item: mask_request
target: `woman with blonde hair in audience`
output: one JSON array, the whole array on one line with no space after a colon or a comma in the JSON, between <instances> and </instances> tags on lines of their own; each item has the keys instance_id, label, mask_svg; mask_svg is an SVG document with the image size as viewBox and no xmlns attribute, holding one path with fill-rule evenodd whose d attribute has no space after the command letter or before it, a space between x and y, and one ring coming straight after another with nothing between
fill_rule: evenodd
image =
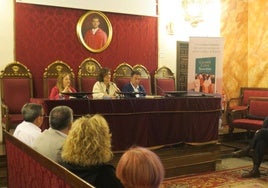
<instances>
[{"instance_id":1,"label":"woman with blonde hair in audience","mask_svg":"<svg viewBox=\"0 0 268 188\"><path fill-rule=\"evenodd\" d=\"M119 180L115 174L115 168L107 163L112 160L113 154L111 150L111 135L109 130L108 123L102 115L97 114L93 116L84 116L74 121L71 129L63 146L61 154L61 159L59 162L65 167L80 177L94 186L98 188L106 188L108 187L119 188L123 187Z\"/></svg>"},{"instance_id":2,"label":"woman with blonde hair in audience","mask_svg":"<svg viewBox=\"0 0 268 188\"><path fill-rule=\"evenodd\" d=\"M159 157L153 152L148 149L141 147L135 147L131 148L123 154L118 163L116 170L116 175L121 181L125 188L159 188L164 178L164 168Z\"/></svg>"},{"instance_id":3,"label":"woman with blonde hair in audience","mask_svg":"<svg viewBox=\"0 0 268 188\"><path fill-rule=\"evenodd\" d=\"M60 74L59 74L56 85L52 88L50 93L49 98L51 100L68 99L70 97L61 93L68 93L77 92L76 89L71 86L71 77L70 73L64 72Z\"/></svg>"}]
</instances>

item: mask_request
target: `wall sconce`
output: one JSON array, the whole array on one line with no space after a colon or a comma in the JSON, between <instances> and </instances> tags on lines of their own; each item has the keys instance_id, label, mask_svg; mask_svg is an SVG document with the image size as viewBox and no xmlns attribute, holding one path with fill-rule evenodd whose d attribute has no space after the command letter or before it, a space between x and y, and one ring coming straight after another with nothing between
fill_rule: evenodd
<instances>
[{"instance_id":1,"label":"wall sconce","mask_svg":"<svg viewBox=\"0 0 268 188\"><path fill-rule=\"evenodd\" d=\"M190 22L191 26L193 27L197 27L198 23L202 22L205 20L203 19L204 7L207 3L208 5L209 0L182 0L181 3L182 7L184 11L184 17L185 21Z\"/></svg>"},{"instance_id":2,"label":"wall sconce","mask_svg":"<svg viewBox=\"0 0 268 188\"><path fill-rule=\"evenodd\" d=\"M172 35L174 35L175 31L174 30L174 23L172 22L170 22L166 24L166 28L167 34Z\"/></svg>"}]
</instances>

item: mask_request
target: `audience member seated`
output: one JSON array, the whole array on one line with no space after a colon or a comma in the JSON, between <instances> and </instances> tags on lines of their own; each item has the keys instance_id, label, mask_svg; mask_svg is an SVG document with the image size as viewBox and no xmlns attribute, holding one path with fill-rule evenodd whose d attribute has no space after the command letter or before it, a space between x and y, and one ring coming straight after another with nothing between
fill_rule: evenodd
<instances>
[{"instance_id":1,"label":"audience member seated","mask_svg":"<svg viewBox=\"0 0 268 188\"><path fill-rule=\"evenodd\" d=\"M110 99L115 98L118 96L118 92L120 92L119 88L118 88L114 82L111 82L111 73L110 69L106 68L102 68L98 76L97 81L94 85L93 88L93 99Z\"/></svg>"},{"instance_id":2,"label":"audience member seated","mask_svg":"<svg viewBox=\"0 0 268 188\"><path fill-rule=\"evenodd\" d=\"M141 147L135 147L131 148L123 154L118 163L116 170L116 175L121 181L125 188L159 188L164 178L164 168L159 157L153 152L148 149Z\"/></svg>"},{"instance_id":3,"label":"audience member seated","mask_svg":"<svg viewBox=\"0 0 268 188\"><path fill-rule=\"evenodd\" d=\"M63 144L70 129L73 121L73 113L72 109L66 106L58 106L54 108L50 111L49 118L49 122L50 128L46 130L37 138L33 144L33 149L34 149L43 155L51 159L52 160L56 161Z\"/></svg>"},{"instance_id":4,"label":"audience member seated","mask_svg":"<svg viewBox=\"0 0 268 188\"><path fill-rule=\"evenodd\" d=\"M22 108L21 112L23 116L23 120L25 120L19 124L16 128L13 135L20 140L31 147L32 147L33 144L37 137L41 135L41 130L40 128L43 122L44 111L42 105L33 103L26 103Z\"/></svg>"},{"instance_id":5,"label":"audience member seated","mask_svg":"<svg viewBox=\"0 0 268 188\"><path fill-rule=\"evenodd\" d=\"M115 174L115 168L107 163L112 159L113 155L111 148L111 136L107 122L103 116L96 114L98 115L81 117L74 121L62 149L61 158L59 161L61 165L62 165L89 183L98 188L119 188L123 187L119 180L117 178Z\"/></svg>"},{"instance_id":6,"label":"audience member seated","mask_svg":"<svg viewBox=\"0 0 268 188\"><path fill-rule=\"evenodd\" d=\"M62 73L58 75L56 86L54 86L51 90L49 98L51 100L68 99L69 99L69 96L67 95L62 94L62 93L66 93L77 92L76 89L71 86L71 77L69 73Z\"/></svg>"},{"instance_id":7,"label":"audience member seated","mask_svg":"<svg viewBox=\"0 0 268 188\"><path fill-rule=\"evenodd\" d=\"M256 132L250 145L243 149L235 152L233 152L233 156L236 157L241 157L247 155L252 148L253 150L253 166L252 170L247 173L242 174L242 177L245 178L253 178L260 177L260 173L259 168L260 166L266 151L267 151L268 145L268 117L266 117L263 123L263 125L261 129L257 131Z\"/></svg>"},{"instance_id":8,"label":"audience member seated","mask_svg":"<svg viewBox=\"0 0 268 188\"><path fill-rule=\"evenodd\" d=\"M141 84L140 86L141 74L139 71L135 70L133 70L131 74L131 76L130 83L126 84L123 88L122 91L127 98L134 97L141 97L146 95L146 93L144 88Z\"/></svg>"}]
</instances>

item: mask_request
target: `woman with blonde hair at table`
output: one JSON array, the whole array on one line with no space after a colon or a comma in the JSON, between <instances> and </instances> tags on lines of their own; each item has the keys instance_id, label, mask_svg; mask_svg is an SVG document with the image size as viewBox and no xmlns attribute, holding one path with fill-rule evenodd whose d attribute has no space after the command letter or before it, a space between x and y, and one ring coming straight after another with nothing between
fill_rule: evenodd
<instances>
[{"instance_id":1,"label":"woman with blonde hair at table","mask_svg":"<svg viewBox=\"0 0 268 188\"><path fill-rule=\"evenodd\" d=\"M111 135L109 130L108 123L102 115L97 114L93 116L84 116L76 120L72 125L72 127L63 146L59 163L72 172L89 183L98 188L105 188L109 187L116 188L121 188L123 187L119 180L115 174L115 168L111 165L107 163L112 160L113 154L111 150Z\"/></svg>"},{"instance_id":2,"label":"woman with blonde hair at table","mask_svg":"<svg viewBox=\"0 0 268 188\"><path fill-rule=\"evenodd\" d=\"M159 188L164 178L164 168L162 163L159 157L155 153L148 149L141 147L135 147L129 149L123 154L118 163L116 170L116 175L121 181L125 188Z\"/></svg>"},{"instance_id":3,"label":"woman with blonde hair at table","mask_svg":"<svg viewBox=\"0 0 268 188\"><path fill-rule=\"evenodd\" d=\"M50 100L69 99L69 96L62 94L63 93L70 93L77 92L71 85L71 75L69 73L65 72L64 72L60 74L59 73L56 84L51 90L49 97Z\"/></svg>"}]
</instances>

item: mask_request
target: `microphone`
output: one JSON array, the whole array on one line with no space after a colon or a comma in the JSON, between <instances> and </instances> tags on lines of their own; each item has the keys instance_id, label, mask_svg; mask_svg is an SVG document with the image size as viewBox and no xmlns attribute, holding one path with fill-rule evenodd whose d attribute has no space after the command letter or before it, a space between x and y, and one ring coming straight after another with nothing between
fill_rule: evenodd
<instances>
[{"instance_id":1,"label":"microphone","mask_svg":"<svg viewBox=\"0 0 268 188\"><path fill-rule=\"evenodd\" d=\"M156 88L159 89L163 96L165 94L165 90L158 85L156 83ZM159 95L161 94L158 94L158 91L157 94Z\"/></svg>"}]
</instances>

